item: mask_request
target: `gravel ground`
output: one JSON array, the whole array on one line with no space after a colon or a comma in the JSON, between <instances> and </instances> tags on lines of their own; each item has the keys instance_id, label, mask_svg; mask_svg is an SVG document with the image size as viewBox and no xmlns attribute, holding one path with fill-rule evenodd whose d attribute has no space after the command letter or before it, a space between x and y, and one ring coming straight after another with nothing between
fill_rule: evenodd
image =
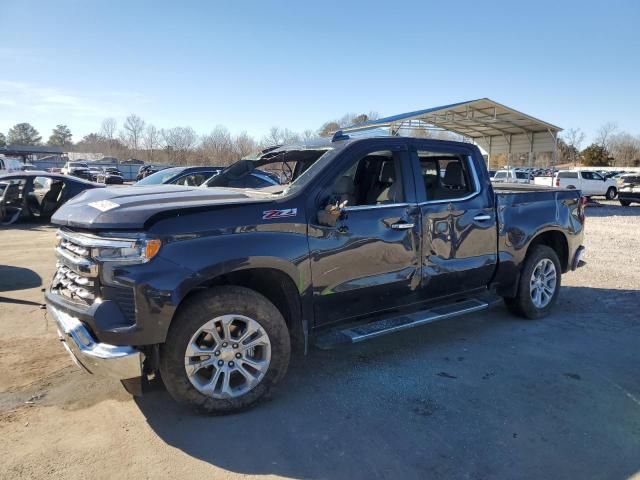
<instances>
[{"instance_id":1,"label":"gravel ground","mask_svg":"<svg viewBox=\"0 0 640 480\"><path fill-rule=\"evenodd\" d=\"M40 308L42 289L53 273L53 228L21 226L0 232L0 478L159 478L264 476L294 478L472 478L640 478L640 247L640 206L623 208L614 202L604 202L602 207L589 207L586 230L587 266L564 277L561 298L552 316L541 321L523 321L509 316L500 303L483 313L434 324L333 351L312 351L308 357L295 359L289 373L272 400L244 414L225 417L201 417L176 406L160 386L140 399L131 399L116 383L82 373L71 362L57 340L54 329Z\"/></svg>"}]
</instances>

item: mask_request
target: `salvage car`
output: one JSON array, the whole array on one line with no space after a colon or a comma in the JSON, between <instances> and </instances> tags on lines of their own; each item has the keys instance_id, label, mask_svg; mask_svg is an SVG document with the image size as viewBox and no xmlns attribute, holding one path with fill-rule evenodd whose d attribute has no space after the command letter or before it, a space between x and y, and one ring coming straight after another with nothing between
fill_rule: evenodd
<instances>
[{"instance_id":1,"label":"salvage car","mask_svg":"<svg viewBox=\"0 0 640 480\"><path fill-rule=\"evenodd\" d=\"M161 170L151 174L140 180L135 183L136 186L142 186L166 184L193 186L199 186L211 177L223 170L221 167L201 166L193 166L191 167L172 167Z\"/></svg>"},{"instance_id":2,"label":"salvage car","mask_svg":"<svg viewBox=\"0 0 640 480\"><path fill-rule=\"evenodd\" d=\"M293 347L306 351L311 343L324 348L333 348L488 308L490 294L502 297L509 312L529 320L547 317L559 298L562 275L582 265L585 210L580 191L520 185L491 185L481 151L469 143L402 137L351 138L339 132L331 140L309 145L284 146L236 164L220 174L221 182L237 179L279 162L292 181L267 191L224 187L202 188L171 186L90 190L69 201L52 218L59 227L56 250L58 269L46 293L47 308L72 356L88 371L120 379L130 393L141 393L141 379L159 374L172 398L205 412L220 414L244 410L265 397L286 374Z\"/></svg>"},{"instance_id":3,"label":"salvage car","mask_svg":"<svg viewBox=\"0 0 640 480\"><path fill-rule=\"evenodd\" d=\"M96 180L98 183L111 184L123 184L124 180L123 176L119 169L115 167L104 167L101 171L97 176Z\"/></svg>"},{"instance_id":4,"label":"salvage car","mask_svg":"<svg viewBox=\"0 0 640 480\"><path fill-rule=\"evenodd\" d=\"M618 185L618 197L619 201L622 206L628 206L632 203L640 203L640 174L626 174L621 176Z\"/></svg>"},{"instance_id":5,"label":"salvage car","mask_svg":"<svg viewBox=\"0 0 640 480\"><path fill-rule=\"evenodd\" d=\"M82 191L104 186L98 184L67 176L43 171L29 171L0 175L0 184L4 185L0 199L0 222L5 225L21 220L49 221L50 217L60 206Z\"/></svg>"}]
</instances>

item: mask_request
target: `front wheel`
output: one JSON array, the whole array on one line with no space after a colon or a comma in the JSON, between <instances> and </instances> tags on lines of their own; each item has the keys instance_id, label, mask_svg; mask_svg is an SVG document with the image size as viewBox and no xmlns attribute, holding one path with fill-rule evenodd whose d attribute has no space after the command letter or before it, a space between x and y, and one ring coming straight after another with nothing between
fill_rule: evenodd
<instances>
[{"instance_id":1,"label":"front wheel","mask_svg":"<svg viewBox=\"0 0 640 480\"><path fill-rule=\"evenodd\" d=\"M607 200L612 200L616 197L617 193L616 188L614 187L609 187L605 195Z\"/></svg>"},{"instance_id":2,"label":"front wheel","mask_svg":"<svg viewBox=\"0 0 640 480\"><path fill-rule=\"evenodd\" d=\"M188 299L173 321L166 340L160 350L160 373L168 391L174 399L206 413L217 414L233 413L250 407L268 395L272 389L284 376L287 370L290 356L290 337L284 318L276 307L264 296L248 288L232 286L210 288Z\"/></svg>"},{"instance_id":3,"label":"front wheel","mask_svg":"<svg viewBox=\"0 0 640 480\"><path fill-rule=\"evenodd\" d=\"M518 292L515 298L503 298L509 311L514 314L529 319L536 319L546 317L550 312L557 299L561 284L561 267L557 255L553 249L544 245L535 245L527 255L520 277Z\"/></svg>"}]
</instances>

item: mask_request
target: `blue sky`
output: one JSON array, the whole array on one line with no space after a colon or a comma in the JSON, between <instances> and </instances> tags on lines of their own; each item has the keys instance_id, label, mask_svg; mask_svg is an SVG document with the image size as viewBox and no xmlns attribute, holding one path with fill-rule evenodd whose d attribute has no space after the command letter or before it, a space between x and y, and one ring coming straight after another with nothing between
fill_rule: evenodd
<instances>
[{"instance_id":1,"label":"blue sky","mask_svg":"<svg viewBox=\"0 0 640 480\"><path fill-rule=\"evenodd\" d=\"M581 127L590 138L604 121L617 121L621 130L640 135L640 1L539 1L522 3L510 1L406 2L206 1L59 1L0 0L0 63L0 133L18 122L29 121L47 138L56 123L68 123L76 139L98 129L104 117L122 118L133 112L159 127L190 126L205 134L218 125L262 137L272 125L298 130L317 129L325 121L352 112L378 111L383 116L485 96L562 127Z\"/></svg>"}]
</instances>

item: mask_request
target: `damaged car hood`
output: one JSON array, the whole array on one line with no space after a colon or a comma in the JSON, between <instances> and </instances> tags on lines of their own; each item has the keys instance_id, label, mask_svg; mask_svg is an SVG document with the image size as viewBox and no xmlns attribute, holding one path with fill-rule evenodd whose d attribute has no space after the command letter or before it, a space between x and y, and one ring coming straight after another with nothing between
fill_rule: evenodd
<instances>
[{"instance_id":1,"label":"damaged car hood","mask_svg":"<svg viewBox=\"0 0 640 480\"><path fill-rule=\"evenodd\" d=\"M64 204L52 217L52 223L63 226L100 229L135 229L144 228L147 221L152 217L163 212L180 211L245 203L267 203L273 201L273 195L249 189L180 187L171 185L160 185L156 186L145 186L95 189L85 191Z\"/></svg>"}]
</instances>

